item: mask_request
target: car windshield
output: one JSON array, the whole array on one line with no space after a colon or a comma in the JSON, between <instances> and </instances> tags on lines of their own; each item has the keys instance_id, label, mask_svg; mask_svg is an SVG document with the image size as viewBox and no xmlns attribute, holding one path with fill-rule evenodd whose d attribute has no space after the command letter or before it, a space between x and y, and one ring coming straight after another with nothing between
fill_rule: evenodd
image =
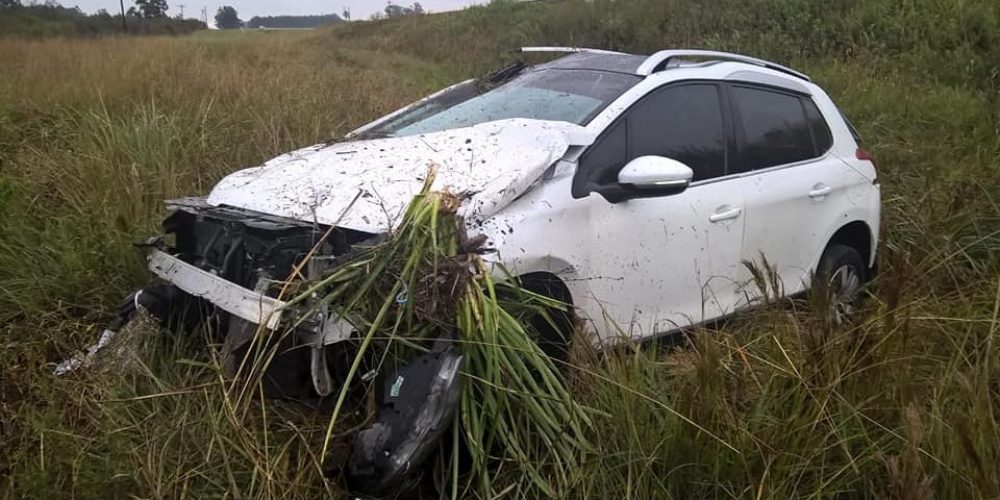
<instances>
[{"instance_id":1,"label":"car windshield","mask_svg":"<svg viewBox=\"0 0 1000 500\"><path fill-rule=\"evenodd\" d=\"M469 82L459 85L396 116L362 134L365 137L395 137L421 134L469 126L503 119L516 118L562 121L583 126L615 99L640 80L638 76L603 71L544 69L525 73L495 87L484 89L483 81Z\"/></svg>"}]
</instances>

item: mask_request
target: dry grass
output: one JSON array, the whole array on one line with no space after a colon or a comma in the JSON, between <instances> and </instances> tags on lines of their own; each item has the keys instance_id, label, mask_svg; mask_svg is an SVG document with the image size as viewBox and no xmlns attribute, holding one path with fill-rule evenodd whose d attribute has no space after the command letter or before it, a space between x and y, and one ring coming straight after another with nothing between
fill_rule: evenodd
<instances>
[{"instance_id":1,"label":"dry grass","mask_svg":"<svg viewBox=\"0 0 1000 500\"><path fill-rule=\"evenodd\" d=\"M327 491L304 441L314 428L288 420L266 421L265 413L236 415L203 347L186 353L198 363L176 365L180 352L175 344L148 344L145 370L111 377L77 380L51 380L51 362L92 341L123 292L147 281L140 255L130 245L156 233L165 198L206 192L222 175L286 151L325 140L427 91L394 70L415 63L406 57L390 58L392 66L365 67L335 52L318 51L313 38L299 34L210 34L197 37L82 40L0 40L0 61L6 72L0 83L0 295L3 367L0 371L0 391L4 462L0 461L6 494L18 496L120 496L132 491L156 497L196 496L224 490L252 497L287 495L286 489L310 476L314 487L295 488L304 497ZM183 344L192 347L205 341L199 337Z\"/></svg>"},{"instance_id":2,"label":"dry grass","mask_svg":"<svg viewBox=\"0 0 1000 500\"><path fill-rule=\"evenodd\" d=\"M690 347L677 351L632 349L580 354L572 383L581 401L605 413L591 439L599 453L583 458L576 486L559 494L567 498L857 498L1000 498L1000 322L1000 110L996 66L999 7L992 2L843 2L827 10L801 2L725 1L709 10L684 2L633 1L491 6L455 15L347 26L330 32L205 34L186 38L0 41L0 341L0 491L11 497L310 497L340 494L336 482L324 479L316 455L327 413L269 404L233 407L205 339L158 337L139 349L142 368L127 373L53 380L49 364L91 341L120 295L147 279L138 254L129 244L157 231L163 197L204 193L223 174L345 131L456 78L480 73L500 60L506 48L523 43L569 43L645 51L671 44L736 49L795 63L826 88L861 130L880 163L885 215L879 277L863 319L852 327L835 327L819 307L781 302L699 333Z\"/></svg>"}]
</instances>

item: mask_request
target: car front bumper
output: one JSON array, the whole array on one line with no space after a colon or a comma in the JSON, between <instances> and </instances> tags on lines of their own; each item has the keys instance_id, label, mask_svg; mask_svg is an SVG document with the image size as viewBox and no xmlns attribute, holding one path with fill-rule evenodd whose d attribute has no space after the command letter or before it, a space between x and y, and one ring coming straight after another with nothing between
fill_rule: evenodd
<instances>
[{"instance_id":1,"label":"car front bumper","mask_svg":"<svg viewBox=\"0 0 1000 500\"><path fill-rule=\"evenodd\" d=\"M282 322L282 310L287 306L285 302L238 285L221 277L190 264L159 249L152 249L147 257L149 270L161 279L170 283L188 294L207 301L227 312L252 323L265 326L269 329L276 330Z\"/></svg>"}]
</instances>

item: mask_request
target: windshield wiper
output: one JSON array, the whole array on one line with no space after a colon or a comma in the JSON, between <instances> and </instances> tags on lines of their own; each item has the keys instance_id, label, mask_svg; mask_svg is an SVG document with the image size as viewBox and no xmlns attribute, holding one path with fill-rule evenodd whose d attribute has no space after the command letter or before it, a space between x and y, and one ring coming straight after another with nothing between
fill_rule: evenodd
<instances>
[{"instance_id":1,"label":"windshield wiper","mask_svg":"<svg viewBox=\"0 0 1000 500\"><path fill-rule=\"evenodd\" d=\"M522 61L516 61L510 65L487 75L480 80L479 83L480 88L492 88L506 82L519 74L525 70L528 66Z\"/></svg>"}]
</instances>

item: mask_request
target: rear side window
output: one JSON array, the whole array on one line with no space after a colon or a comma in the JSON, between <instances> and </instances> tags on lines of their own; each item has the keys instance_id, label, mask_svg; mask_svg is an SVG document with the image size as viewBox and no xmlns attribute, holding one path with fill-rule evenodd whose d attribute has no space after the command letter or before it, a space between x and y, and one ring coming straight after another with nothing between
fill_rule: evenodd
<instances>
[{"instance_id":1,"label":"rear side window","mask_svg":"<svg viewBox=\"0 0 1000 500\"><path fill-rule=\"evenodd\" d=\"M810 128L812 134L817 155L825 153L832 145L832 135L825 120L813 101L808 98L800 98L805 109L806 117L809 122Z\"/></svg>"},{"instance_id":2,"label":"rear side window","mask_svg":"<svg viewBox=\"0 0 1000 500\"><path fill-rule=\"evenodd\" d=\"M667 157L682 162L692 168L695 180L708 179L725 175L726 165L726 143L724 131L722 110L718 87L711 84L687 84L667 87L652 94L631 111L628 117L629 143L629 159L649 155Z\"/></svg>"},{"instance_id":3,"label":"rear side window","mask_svg":"<svg viewBox=\"0 0 1000 500\"><path fill-rule=\"evenodd\" d=\"M740 170L744 171L764 168L811 159L817 156L815 149L810 123L801 99L795 95L756 88L734 86L731 92L732 99L738 111L738 123L742 131L742 142L740 148Z\"/></svg>"},{"instance_id":4,"label":"rear side window","mask_svg":"<svg viewBox=\"0 0 1000 500\"><path fill-rule=\"evenodd\" d=\"M838 112L843 120L847 126L853 138L858 146L862 145L862 138L860 134L853 124L838 107Z\"/></svg>"}]
</instances>

